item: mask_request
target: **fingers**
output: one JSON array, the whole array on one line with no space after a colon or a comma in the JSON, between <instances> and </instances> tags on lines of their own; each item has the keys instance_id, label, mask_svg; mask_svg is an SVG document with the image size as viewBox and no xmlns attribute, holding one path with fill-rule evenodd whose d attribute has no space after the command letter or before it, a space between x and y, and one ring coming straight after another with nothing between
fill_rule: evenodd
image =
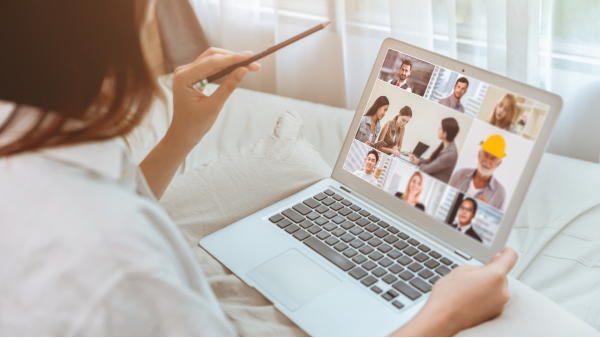
<instances>
[{"instance_id":1,"label":"fingers","mask_svg":"<svg viewBox=\"0 0 600 338\"><path fill-rule=\"evenodd\" d=\"M199 61L204 58L214 55L230 55L237 54L233 52L228 50L215 47L211 47L199 56L195 61ZM257 71L261 68L261 64L256 62L254 62L245 67L247 67L250 71ZM246 51L238 54L250 53L250 55L252 55L252 51Z\"/></svg>"},{"instance_id":2,"label":"fingers","mask_svg":"<svg viewBox=\"0 0 600 338\"><path fill-rule=\"evenodd\" d=\"M499 256L494 258L488 265L496 267L501 270L504 274L508 274L512 268L513 268L517 261L518 257L517 253L511 248L507 246L503 250Z\"/></svg>"},{"instance_id":3,"label":"fingers","mask_svg":"<svg viewBox=\"0 0 600 338\"><path fill-rule=\"evenodd\" d=\"M246 67L240 67L230 73L216 91L210 96L211 100L215 100L217 104L223 105L228 98L231 94L238 86L243 79L249 71Z\"/></svg>"}]
</instances>

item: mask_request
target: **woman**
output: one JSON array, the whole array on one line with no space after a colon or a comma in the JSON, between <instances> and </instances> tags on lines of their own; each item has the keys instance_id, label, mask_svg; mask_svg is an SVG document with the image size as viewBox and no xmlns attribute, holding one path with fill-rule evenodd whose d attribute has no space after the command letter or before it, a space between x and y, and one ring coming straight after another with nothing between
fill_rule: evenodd
<instances>
[{"instance_id":1,"label":"woman","mask_svg":"<svg viewBox=\"0 0 600 338\"><path fill-rule=\"evenodd\" d=\"M410 107L404 106L399 112L397 116L385 124L379 136L379 141L384 140L388 145L378 147L379 150L389 155L391 154L399 157L401 156L400 152L405 132L405 128L412 116L412 111Z\"/></svg>"},{"instance_id":2,"label":"woman","mask_svg":"<svg viewBox=\"0 0 600 338\"><path fill-rule=\"evenodd\" d=\"M458 159L458 152L454 140L460 129L457 121L453 118L446 118L442 120L441 125L438 129L437 136L442 142L432 154L428 160L422 160L411 154L409 156L409 160L411 163L419 165L419 170L447 184Z\"/></svg>"},{"instance_id":3,"label":"woman","mask_svg":"<svg viewBox=\"0 0 600 338\"><path fill-rule=\"evenodd\" d=\"M124 146L122 137L140 123L152 100L152 83L140 48L133 1L120 0L84 1L0 1L0 44L2 48L0 67L0 126L0 260L2 264L0 276L0 327L3 335L154 336L228 336L237 334L222 310L187 242L154 198L160 198L184 158L211 128L226 100L248 72L259 70L259 65L253 64L233 70L210 98L194 90L193 84L222 69L249 58L251 53L238 54L218 49L209 49L190 64L176 68L173 85L173 118L166 135L137 168ZM509 297L504 278L516 261L516 254L509 248L489 264L478 267L461 266L437 282L427 303L417 316L394 334L400 335L452 335L500 314Z\"/></svg>"},{"instance_id":4,"label":"woman","mask_svg":"<svg viewBox=\"0 0 600 338\"><path fill-rule=\"evenodd\" d=\"M355 139L372 147L377 140L381 127L380 121L385 115L389 108L389 99L385 96L379 96L365 114L361 120Z\"/></svg>"},{"instance_id":5,"label":"woman","mask_svg":"<svg viewBox=\"0 0 600 338\"><path fill-rule=\"evenodd\" d=\"M419 200L422 190L423 180L423 176L419 171L415 171L408 181L406 188L404 193L400 192L396 192L396 197L400 198L407 203L425 212L425 207Z\"/></svg>"},{"instance_id":6,"label":"woman","mask_svg":"<svg viewBox=\"0 0 600 338\"><path fill-rule=\"evenodd\" d=\"M516 100L513 94L506 93L502 98L496 105L493 112L490 117L488 122L493 125L500 128L508 131L512 133L516 133L516 129L514 125L515 116L518 109L516 105Z\"/></svg>"}]
</instances>

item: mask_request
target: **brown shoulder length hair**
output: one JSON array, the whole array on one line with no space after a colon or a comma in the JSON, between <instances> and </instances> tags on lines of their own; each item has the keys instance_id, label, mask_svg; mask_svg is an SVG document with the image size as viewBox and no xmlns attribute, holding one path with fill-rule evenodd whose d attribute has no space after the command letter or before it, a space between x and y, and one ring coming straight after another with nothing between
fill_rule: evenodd
<instances>
[{"instance_id":1,"label":"brown shoulder length hair","mask_svg":"<svg viewBox=\"0 0 600 338\"><path fill-rule=\"evenodd\" d=\"M108 139L129 133L139 122L151 104L155 87L150 78L140 45L139 34L139 14L144 4L138 0L16 0L12 1L0 1L0 70L0 100L15 102L16 107L0 127L0 137L17 132L17 137L7 144L0 144L0 157L48 147ZM16 130L15 126L24 126L19 121L24 119L24 110L31 111L31 107L35 108L34 118L28 117L25 130ZM78 121L75 128L72 121Z\"/></svg>"}]
</instances>

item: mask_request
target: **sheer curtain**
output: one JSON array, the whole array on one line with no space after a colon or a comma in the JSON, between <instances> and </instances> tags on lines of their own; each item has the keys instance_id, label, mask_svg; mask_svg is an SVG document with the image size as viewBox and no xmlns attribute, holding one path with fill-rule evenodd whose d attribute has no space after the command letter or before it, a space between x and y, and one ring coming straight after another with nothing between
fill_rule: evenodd
<instances>
[{"instance_id":1,"label":"sheer curtain","mask_svg":"<svg viewBox=\"0 0 600 338\"><path fill-rule=\"evenodd\" d=\"M301 0L190 0L211 45L237 51L250 50L259 52L283 40L325 21L333 22L326 29L262 60L263 70L248 77L244 84L245 88L351 109L356 108L382 40L389 36L518 80L567 96L582 86L600 77L600 1L590 0Z\"/></svg>"}]
</instances>

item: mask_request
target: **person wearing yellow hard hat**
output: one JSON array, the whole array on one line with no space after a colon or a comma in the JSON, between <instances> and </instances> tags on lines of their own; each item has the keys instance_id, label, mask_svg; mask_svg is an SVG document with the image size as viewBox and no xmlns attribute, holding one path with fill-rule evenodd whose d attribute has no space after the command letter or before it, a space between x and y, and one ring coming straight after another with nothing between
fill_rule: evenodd
<instances>
[{"instance_id":1,"label":"person wearing yellow hard hat","mask_svg":"<svg viewBox=\"0 0 600 338\"><path fill-rule=\"evenodd\" d=\"M506 192L503 186L493 175L495 171L501 164L506 155L505 151L506 143L503 137L498 134L490 135L482 144L478 154L478 163L477 168L465 168L457 171L452 175L449 185L471 196L500 210L503 210L506 196Z\"/></svg>"}]
</instances>

